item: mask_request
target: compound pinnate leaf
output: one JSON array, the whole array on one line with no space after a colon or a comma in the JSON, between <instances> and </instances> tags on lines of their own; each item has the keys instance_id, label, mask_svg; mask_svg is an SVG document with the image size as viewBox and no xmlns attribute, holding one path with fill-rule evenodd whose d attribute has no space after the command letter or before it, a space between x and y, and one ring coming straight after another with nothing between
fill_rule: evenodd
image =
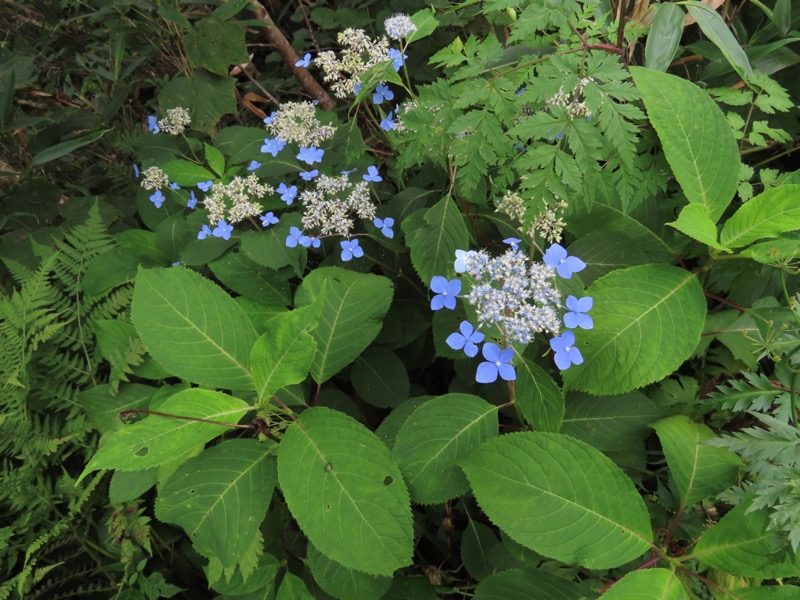
<instances>
[{"instance_id":1,"label":"compound pinnate leaf","mask_svg":"<svg viewBox=\"0 0 800 600\"><path fill-rule=\"evenodd\" d=\"M311 304L323 293L324 298L318 326L311 334L317 343L317 352L311 367L311 375L318 384L326 381L358 357L378 335L382 327L383 319L390 306L393 294L393 286L388 278L376 275L358 273L337 267L316 268L305 278L296 295L295 304L299 307Z\"/></svg>"},{"instance_id":2,"label":"compound pinnate leaf","mask_svg":"<svg viewBox=\"0 0 800 600\"><path fill-rule=\"evenodd\" d=\"M592 330L580 332L577 345L583 355L584 363L563 373L565 383L571 388L599 395L610 395L624 393L666 377L691 356L699 341L705 321L706 305L700 284L692 273L668 265L643 265L612 272L598 280L587 289L586 294L594 298L592 314L595 326Z\"/></svg>"},{"instance_id":3,"label":"compound pinnate leaf","mask_svg":"<svg viewBox=\"0 0 800 600\"><path fill-rule=\"evenodd\" d=\"M693 83L680 77L641 67L632 67L630 71L637 86L642 95L649 118L661 141L666 159L689 202L704 205L712 222L716 222L732 199L738 184L738 167L740 159L735 137L721 110L708 94Z\"/></svg>"},{"instance_id":4,"label":"compound pinnate leaf","mask_svg":"<svg viewBox=\"0 0 800 600\"><path fill-rule=\"evenodd\" d=\"M782 542L780 546L775 543L777 538L776 531L770 529L770 518L767 508L747 513L751 502L746 500L727 514L713 527L701 536L691 556L707 566L725 571L734 575L764 579L800 576L800 555L795 554L788 543Z\"/></svg>"},{"instance_id":5,"label":"compound pinnate leaf","mask_svg":"<svg viewBox=\"0 0 800 600\"><path fill-rule=\"evenodd\" d=\"M415 410L401 427L393 447L392 455L405 476L413 501L424 504L442 503L468 491L469 485L457 463L465 458L483 442L498 434L498 423L497 408L478 397L467 394L453 393L432 399Z\"/></svg>"},{"instance_id":6,"label":"compound pinnate leaf","mask_svg":"<svg viewBox=\"0 0 800 600\"><path fill-rule=\"evenodd\" d=\"M592 568L613 568L637 558L651 546L652 532L645 504L629 478L603 454L586 444L564 435L548 433L525 432L506 435L487 441L462 464L477 500L488 517L515 541L541 554L559 560Z\"/></svg>"},{"instance_id":7,"label":"compound pinnate leaf","mask_svg":"<svg viewBox=\"0 0 800 600\"><path fill-rule=\"evenodd\" d=\"M273 490L277 482L275 459L270 453L275 443L261 443L249 438L225 441L188 460L160 487L155 507L156 517L162 521L180 526L187 532L196 551L207 557L217 557L226 568L236 566L247 551L267 511Z\"/></svg>"},{"instance_id":8,"label":"compound pinnate leaf","mask_svg":"<svg viewBox=\"0 0 800 600\"><path fill-rule=\"evenodd\" d=\"M677 577L670 570L657 568L631 571L600 597L604 600L688 600L688 596Z\"/></svg>"},{"instance_id":9,"label":"compound pinnate leaf","mask_svg":"<svg viewBox=\"0 0 800 600\"><path fill-rule=\"evenodd\" d=\"M104 442L89 462L78 480L97 469L142 470L169 462L179 456L229 430L229 426L193 420L151 415L139 422L124 427L104 436ZM233 424L237 423L250 407L243 401L221 393L193 388L176 393L159 406L159 412L186 417Z\"/></svg>"},{"instance_id":10,"label":"compound pinnate leaf","mask_svg":"<svg viewBox=\"0 0 800 600\"><path fill-rule=\"evenodd\" d=\"M374 575L391 575L395 570L411 563L413 548L413 528L408 493L400 470L392 460L388 450L375 435L348 415L322 407L307 409L286 431L278 450L278 474L280 486L290 511L309 540L325 555L346 567Z\"/></svg>"},{"instance_id":11,"label":"compound pinnate leaf","mask_svg":"<svg viewBox=\"0 0 800 600\"><path fill-rule=\"evenodd\" d=\"M344 599L375 600L381 599L392 584L392 578L387 576L379 576L371 575L350 569L334 561L309 544L306 562L315 580L324 591L336 598Z\"/></svg>"},{"instance_id":12,"label":"compound pinnate leaf","mask_svg":"<svg viewBox=\"0 0 800 600\"><path fill-rule=\"evenodd\" d=\"M250 352L258 335L245 311L221 288L193 271L183 268L140 269L136 279L131 317L142 341L154 358L172 374L204 386L236 390L253 389L253 381L249 370Z\"/></svg>"},{"instance_id":13,"label":"compound pinnate leaf","mask_svg":"<svg viewBox=\"0 0 800 600\"><path fill-rule=\"evenodd\" d=\"M737 211L724 225L721 234L721 242L735 248L740 248L760 239L774 238L784 233L800 229L800 185L784 185L779 187L770 189L750 200L741 207Z\"/></svg>"},{"instance_id":14,"label":"compound pinnate leaf","mask_svg":"<svg viewBox=\"0 0 800 600\"><path fill-rule=\"evenodd\" d=\"M710 428L702 424L693 423L686 416L677 415L655 422L653 426L661 442L671 473L680 493L681 507L687 507L705 498L713 496L725 490L736 482L740 462L736 455L725 448L709 446L706 442L717 437Z\"/></svg>"}]
</instances>

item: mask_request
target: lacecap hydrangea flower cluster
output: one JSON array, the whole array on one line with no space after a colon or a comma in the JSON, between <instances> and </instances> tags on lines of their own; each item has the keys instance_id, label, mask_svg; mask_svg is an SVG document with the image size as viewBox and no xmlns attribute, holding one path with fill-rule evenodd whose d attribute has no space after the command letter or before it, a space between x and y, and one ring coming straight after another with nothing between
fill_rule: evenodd
<instances>
[{"instance_id":1,"label":"lacecap hydrangea flower cluster","mask_svg":"<svg viewBox=\"0 0 800 600\"><path fill-rule=\"evenodd\" d=\"M455 309L457 298L463 298L476 312L477 326L467 321L462 322L458 331L451 334L445 341L453 350L463 350L468 357L475 357L481 350L484 360L477 366L476 381L480 383L491 383L500 378L507 381L516 380L516 374L512 363L514 355L513 343L526 344L531 342L536 334L548 334L556 365L561 371L583 363L583 358L578 347L573 329L593 329L593 319L588 313L593 307L593 299L589 296L580 298L570 295L562 306L560 294L555 285L556 277L571 278L573 274L585 268L585 263L575 256L570 256L565 248L556 242L545 251L541 262L533 261L519 247L520 239L510 238L503 241L512 246L500 256L492 257L484 250L476 251L457 250L454 268L457 273L468 276L470 290L462 296L463 279L456 278L449 280L442 276L433 276L430 286L432 293L431 310ZM507 346L503 349L494 342L484 342L485 335L480 328L494 326ZM562 334L562 326L568 328Z\"/></svg>"}]
</instances>

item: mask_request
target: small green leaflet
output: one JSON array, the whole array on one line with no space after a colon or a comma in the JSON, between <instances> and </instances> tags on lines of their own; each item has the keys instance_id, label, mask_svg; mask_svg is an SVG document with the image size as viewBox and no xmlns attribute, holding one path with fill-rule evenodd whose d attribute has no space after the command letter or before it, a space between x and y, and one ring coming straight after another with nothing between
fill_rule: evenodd
<instances>
[{"instance_id":1,"label":"small green leaflet","mask_svg":"<svg viewBox=\"0 0 800 600\"><path fill-rule=\"evenodd\" d=\"M407 235L407 241L410 246L412 264L425 285L429 285L433 276L438 275L449 277L454 273L455 249L467 250L469 242L469 236L461 214L455 202L446 196L427 211L424 216L425 225L417 230L412 238Z\"/></svg>"},{"instance_id":2,"label":"small green leaflet","mask_svg":"<svg viewBox=\"0 0 800 600\"><path fill-rule=\"evenodd\" d=\"M790 184L767 190L750 200L738 209L736 213L726 222L722 229L721 242L734 248L740 248L760 239L775 238L782 234L800 229L800 185Z\"/></svg>"},{"instance_id":3,"label":"small green leaflet","mask_svg":"<svg viewBox=\"0 0 800 600\"><path fill-rule=\"evenodd\" d=\"M635 570L628 573L601 596L602 600L688 600L688 596L675 574L669 570L658 568L652 568L643 570Z\"/></svg>"}]
</instances>

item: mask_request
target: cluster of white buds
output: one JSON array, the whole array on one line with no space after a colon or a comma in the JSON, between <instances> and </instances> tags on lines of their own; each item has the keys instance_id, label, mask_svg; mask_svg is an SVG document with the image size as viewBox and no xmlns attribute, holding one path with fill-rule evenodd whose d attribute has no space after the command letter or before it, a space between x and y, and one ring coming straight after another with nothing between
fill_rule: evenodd
<instances>
[{"instance_id":1,"label":"cluster of white buds","mask_svg":"<svg viewBox=\"0 0 800 600\"><path fill-rule=\"evenodd\" d=\"M331 83L331 89L336 97L344 99L355 93L356 86L360 84L363 74L368 70L379 63L388 59L389 44L385 37L374 41L361 29L348 28L339 34L337 40L342 49L338 57L334 51L321 51L314 62L323 72L323 80L327 83Z\"/></svg>"},{"instance_id":2,"label":"cluster of white buds","mask_svg":"<svg viewBox=\"0 0 800 600\"><path fill-rule=\"evenodd\" d=\"M349 238L354 225L353 214L362 219L375 219L376 208L371 199L366 181L360 181L354 184L349 179L349 174L343 174L338 177L319 176L314 187L304 190L300 195L304 212L302 220L305 229L317 228L322 236L333 234Z\"/></svg>"},{"instance_id":3,"label":"cluster of white buds","mask_svg":"<svg viewBox=\"0 0 800 600\"><path fill-rule=\"evenodd\" d=\"M204 200L204 204L209 213L209 222L215 226L220 220L225 220L232 224L239 222L249 217L259 216L263 211L263 207L253 200L275 191L272 187L261 183L256 174L251 174L245 178L236 176L227 184L216 183Z\"/></svg>"},{"instance_id":4,"label":"cluster of white buds","mask_svg":"<svg viewBox=\"0 0 800 600\"><path fill-rule=\"evenodd\" d=\"M141 187L149 191L158 190L170 186L170 181L166 173L157 166L150 166L142 172L142 176Z\"/></svg>"},{"instance_id":5,"label":"cluster of white buds","mask_svg":"<svg viewBox=\"0 0 800 600\"><path fill-rule=\"evenodd\" d=\"M167 110L167 116L157 122L161 130L172 135L180 135L191 123L191 118L187 109L180 107L177 107Z\"/></svg>"},{"instance_id":6,"label":"cluster of white buds","mask_svg":"<svg viewBox=\"0 0 800 600\"><path fill-rule=\"evenodd\" d=\"M467 253L463 258L466 273L473 278L474 282L466 299L476 309L479 326L489 323L498 327L508 342L529 343L537 333L543 332L558 335L561 325L559 314L560 296L555 286L555 271L542 263L532 261L523 251L510 249L503 254L492 259L485 250Z\"/></svg>"},{"instance_id":7,"label":"cluster of white buds","mask_svg":"<svg viewBox=\"0 0 800 600\"><path fill-rule=\"evenodd\" d=\"M318 147L320 143L333 137L336 128L329 125L322 125L316 115L316 108L312 102L307 101L303 102L285 102L265 120L267 131L275 137L288 143L297 143L301 146L308 147Z\"/></svg>"},{"instance_id":8,"label":"cluster of white buds","mask_svg":"<svg viewBox=\"0 0 800 600\"><path fill-rule=\"evenodd\" d=\"M388 18L384 21L384 26L388 35L391 39L400 41L417 30L416 26L408 15L400 13Z\"/></svg>"},{"instance_id":9,"label":"cluster of white buds","mask_svg":"<svg viewBox=\"0 0 800 600\"><path fill-rule=\"evenodd\" d=\"M509 190L505 192L505 193L501 199L495 202L496 207L496 211L507 215L513 220L521 224L523 222L526 211L523 198L517 193Z\"/></svg>"},{"instance_id":10,"label":"cluster of white buds","mask_svg":"<svg viewBox=\"0 0 800 600\"><path fill-rule=\"evenodd\" d=\"M591 113L587 106L582 102L583 89L587 84L595 80L585 77L580 79L578 84L575 89L568 93L561 88L558 93L545 102L545 106L559 106L566 107L569 115L571 118L582 117L591 118Z\"/></svg>"},{"instance_id":11,"label":"cluster of white buds","mask_svg":"<svg viewBox=\"0 0 800 600\"><path fill-rule=\"evenodd\" d=\"M542 199L543 208L535 218L533 223L529 231L529 235L533 237L537 234L546 240L551 243L560 242L563 229L566 225L562 218L564 209L569 206L567 202L560 199L556 199L553 205Z\"/></svg>"}]
</instances>

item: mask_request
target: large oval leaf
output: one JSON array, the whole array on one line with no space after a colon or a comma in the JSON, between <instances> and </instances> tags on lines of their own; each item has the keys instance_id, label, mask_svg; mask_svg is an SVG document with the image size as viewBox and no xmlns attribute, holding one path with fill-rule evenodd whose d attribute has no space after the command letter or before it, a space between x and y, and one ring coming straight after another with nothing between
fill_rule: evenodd
<instances>
[{"instance_id":1,"label":"large oval leaf","mask_svg":"<svg viewBox=\"0 0 800 600\"><path fill-rule=\"evenodd\" d=\"M474 600L531 600L531 598L553 600L582 600L589 597L592 593L585 585L569 581L550 572L539 569L525 568L507 570L489 577L479 584L475 593Z\"/></svg>"},{"instance_id":2,"label":"large oval leaf","mask_svg":"<svg viewBox=\"0 0 800 600\"><path fill-rule=\"evenodd\" d=\"M349 416L322 406L305 411L286 431L279 447L278 458L279 482L289 509L306 535L320 551L344 566L375 575L391 575L393 571L411 563L413 547L413 528L408 493L400 471L391 458L388 450L375 435Z\"/></svg>"},{"instance_id":3,"label":"large oval leaf","mask_svg":"<svg viewBox=\"0 0 800 600\"><path fill-rule=\"evenodd\" d=\"M725 571L734 575L764 579L787 577L794 577L800 575L800 556L793 552L789 544L784 541L776 542L779 538L776 531L770 529L770 521L767 508L747 513L751 502L745 501L723 517L716 525L702 535L691 556L707 566Z\"/></svg>"},{"instance_id":4,"label":"large oval leaf","mask_svg":"<svg viewBox=\"0 0 800 600\"><path fill-rule=\"evenodd\" d=\"M706 317L706 306L701 287L692 273L666 265L642 265L610 273L589 287L586 294L594 298L593 316L595 328L589 331L580 331L576 336L585 362L564 372L564 379L568 387L600 395L610 395L624 393L666 377L690 357L700 339Z\"/></svg>"},{"instance_id":5,"label":"large oval leaf","mask_svg":"<svg viewBox=\"0 0 800 600\"><path fill-rule=\"evenodd\" d=\"M738 184L740 158L734 135L721 110L708 94L693 83L683 78L642 67L631 67L630 71L644 101L649 118L661 141L666 159L689 202L704 204L713 223L717 221L732 199Z\"/></svg>"},{"instance_id":6,"label":"large oval leaf","mask_svg":"<svg viewBox=\"0 0 800 600\"><path fill-rule=\"evenodd\" d=\"M139 422L124 427L104 436L101 446L89 462L78 480L98 469L116 469L126 471L143 470L169 462L200 444L204 443L232 428L228 426L194 420L152 415ZM159 406L159 412L187 417L233 424L237 423L250 407L243 401L224 394L193 388L174 394Z\"/></svg>"},{"instance_id":7,"label":"large oval leaf","mask_svg":"<svg viewBox=\"0 0 800 600\"><path fill-rule=\"evenodd\" d=\"M330 559L310 544L308 548L306 562L315 580L324 591L336 598L343 600L357 599L362 600L376 600L381 599L392 584L392 578L385 576L379 576L371 575L350 569Z\"/></svg>"},{"instance_id":8,"label":"large oval leaf","mask_svg":"<svg viewBox=\"0 0 800 600\"><path fill-rule=\"evenodd\" d=\"M673 478L680 494L682 509L705 498L713 496L725 490L736 482L740 462L736 455L725 448L714 447L707 444L708 440L718 438L710 428L702 424L693 423L685 415L677 415L655 422L653 426L660 440Z\"/></svg>"},{"instance_id":9,"label":"large oval leaf","mask_svg":"<svg viewBox=\"0 0 800 600\"><path fill-rule=\"evenodd\" d=\"M670 570L657 568L631 571L600 597L604 600L687 600L688 596L677 577Z\"/></svg>"},{"instance_id":10,"label":"large oval leaf","mask_svg":"<svg viewBox=\"0 0 800 600\"><path fill-rule=\"evenodd\" d=\"M270 453L275 443L261 443L252 439L237 439L223 442L186 461L160 488L154 512L159 520L180 526L187 532L195 549L204 556L218 558L224 567L233 567L244 557L266 514L277 479L275 459Z\"/></svg>"},{"instance_id":11,"label":"large oval leaf","mask_svg":"<svg viewBox=\"0 0 800 600\"><path fill-rule=\"evenodd\" d=\"M721 243L737 249L760 239L777 237L784 233L800 229L800 185L784 185L779 187L770 189L750 200L739 209L724 225L721 234Z\"/></svg>"},{"instance_id":12,"label":"large oval leaf","mask_svg":"<svg viewBox=\"0 0 800 600\"><path fill-rule=\"evenodd\" d=\"M247 314L230 296L215 284L186 268L140 269L137 275L131 313L131 317L142 341L155 359L174 375L205 386L237 390L253 388L249 365L250 351L258 336Z\"/></svg>"},{"instance_id":13,"label":"large oval leaf","mask_svg":"<svg viewBox=\"0 0 800 600\"><path fill-rule=\"evenodd\" d=\"M484 441L498 434L498 424L497 407L476 396L455 393L434 398L416 409L400 428L391 454L405 475L413 501L424 504L442 503L468 491L469 484L457 464Z\"/></svg>"},{"instance_id":14,"label":"large oval leaf","mask_svg":"<svg viewBox=\"0 0 800 600\"><path fill-rule=\"evenodd\" d=\"M564 435L548 433L526 432L507 435L487 441L462 464L479 504L492 521L517 542L546 556L592 568L612 568L637 558L651 546L652 532L646 507L630 479L605 456L588 445Z\"/></svg>"},{"instance_id":15,"label":"large oval leaf","mask_svg":"<svg viewBox=\"0 0 800 600\"><path fill-rule=\"evenodd\" d=\"M295 302L298 307L312 304L317 297L324 292L324 301L317 328L311 333L317 344L317 352L311 367L311 374L317 383L324 382L354 360L375 338L381 330L383 318L388 310L393 294L392 282L385 277L369 274L363 274L336 267L324 267L316 269L306 277L298 291Z\"/></svg>"}]
</instances>

